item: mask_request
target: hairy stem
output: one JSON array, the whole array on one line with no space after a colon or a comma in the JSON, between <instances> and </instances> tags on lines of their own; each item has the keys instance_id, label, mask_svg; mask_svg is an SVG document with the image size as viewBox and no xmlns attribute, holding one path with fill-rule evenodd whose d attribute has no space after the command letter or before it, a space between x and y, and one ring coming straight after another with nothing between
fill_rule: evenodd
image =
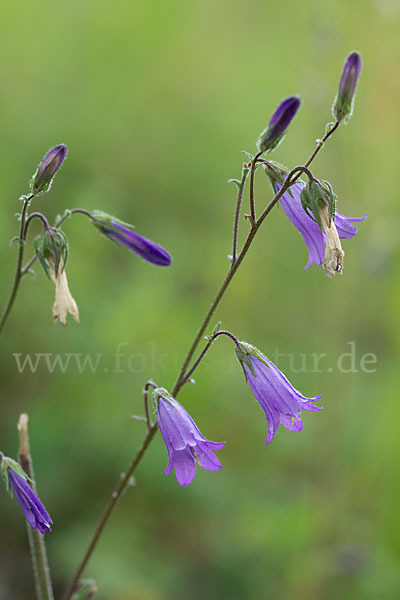
<instances>
[{"instance_id":1,"label":"hairy stem","mask_svg":"<svg viewBox=\"0 0 400 600\"><path fill-rule=\"evenodd\" d=\"M234 264L236 260L237 256L237 245L239 229L239 224L241 208L244 189L245 183L247 177L248 171L247 169L243 169L242 178L239 187L238 195L235 213L234 227L233 236L232 264Z\"/></svg>"},{"instance_id":2,"label":"hairy stem","mask_svg":"<svg viewBox=\"0 0 400 600\"><path fill-rule=\"evenodd\" d=\"M0 334L1 334L15 301L23 273L22 268L23 259L25 247L25 223L30 200L35 196L31 195L24 198L20 219L19 242L19 248L16 269L13 283L9 298L1 316L0 323Z\"/></svg>"},{"instance_id":3,"label":"hairy stem","mask_svg":"<svg viewBox=\"0 0 400 600\"><path fill-rule=\"evenodd\" d=\"M255 156L251 163L250 178L250 214L252 227L256 220L255 206L254 193L254 181L255 173L257 162L259 158L264 152L260 150Z\"/></svg>"},{"instance_id":4,"label":"hairy stem","mask_svg":"<svg viewBox=\"0 0 400 600\"><path fill-rule=\"evenodd\" d=\"M36 593L38 600L52 600L54 599L44 539L44 537L39 531L33 531L28 523L27 528L32 561ZM18 422L19 444L19 461L23 469L30 479L32 483L32 487L36 494L36 486L35 482L29 443L28 430L28 416L25 414L21 414Z\"/></svg>"},{"instance_id":5,"label":"hairy stem","mask_svg":"<svg viewBox=\"0 0 400 600\"><path fill-rule=\"evenodd\" d=\"M215 339L221 335L224 335L230 338L234 343L239 344L239 340L230 332L225 330L220 330L211 336L207 343L196 360L193 365L188 372L184 375L183 379L183 383L185 383L189 380L191 376L200 364L210 348Z\"/></svg>"}]
</instances>

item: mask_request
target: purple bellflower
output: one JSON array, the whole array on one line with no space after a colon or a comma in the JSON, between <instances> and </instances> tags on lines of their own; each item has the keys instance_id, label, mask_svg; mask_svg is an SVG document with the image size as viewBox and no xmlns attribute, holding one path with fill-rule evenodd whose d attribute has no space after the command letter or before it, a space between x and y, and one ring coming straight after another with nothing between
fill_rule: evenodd
<instances>
[{"instance_id":1,"label":"purple bellflower","mask_svg":"<svg viewBox=\"0 0 400 600\"><path fill-rule=\"evenodd\" d=\"M311 402L319 400L321 396L307 398L294 388L282 372L256 348L244 342L240 342L236 349L236 355L242 366L248 383L255 397L264 411L268 424L266 445L272 441L281 422L286 428L292 431L301 431L303 423L301 417L301 410L314 411L322 410Z\"/></svg>"},{"instance_id":2,"label":"purple bellflower","mask_svg":"<svg viewBox=\"0 0 400 600\"><path fill-rule=\"evenodd\" d=\"M260 135L258 142L258 149L263 152L274 149L280 142L283 138L290 123L294 117L301 103L297 95L286 99L280 104L274 113L267 127Z\"/></svg>"},{"instance_id":3,"label":"purple bellflower","mask_svg":"<svg viewBox=\"0 0 400 600\"><path fill-rule=\"evenodd\" d=\"M46 531L51 531L51 527L52 521L44 506L31 487L26 479L26 475L20 466L17 462L5 456L0 451L1 467L1 472L6 482L7 488L12 491L14 495L21 507L26 520L34 530L38 530L43 536Z\"/></svg>"},{"instance_id":4,"label":"purple bellflower","mask_svg":"<svg viewBox=\"0 0 400 600\"><path fill-rule=\"evenodd\" d=\"M92 222L101 233L113 241L123 245L140 256L147 261L158 266L167 266L171 264L172 258L170 254L162 247L150 240L134 232L131 225L120 221L114 217L100 211L93 211L91 216Z\"/></svg>"},{"instance_id":5,"label":"purple bellflower","mask_svg":"<svg viewBox=\"0 0 400 600\"><path fill-rule=\"evenodd\" d=\"M339 239L349 239L355 236L358 230L352 223L367 219L367 214L359 218L347 217L336 211L334 219L330 219L327 210L321 213L322 230L303 208L300 196L305 184L299 180L282 195L279 201L283 210L290 220L302 235L309 251L308 262L304 269L308 269L314 262L319 266L323 265L327 274L331 277L335 271L341 271L341 267L333 265L339 252L342 260L344 254ZM277 193L281 188L282 184L275 179L272 184Z\"/></svg>"},{"instance_id":6,"label":"purple bellflower","mask_svg":"<svg viewBox=\"0 0 400 600\"><path fill-rule=\"evenodd\" d=\"M354 92L356 87L361 70L362 64L360 53L353 52L347 58L343 69L336 98L333 107L332 111L336 121L341 122L346 116L351 116L353 105Z\"/></svg>"},{"instance_id":7,"label":"purple bellflower","mask_svg":"<svg viewBox=\"0 0 400 600\"><path fill-rule=\"evenodd\" d=\"M221 469L222 465L213 452L219 450L224 446L225 442L218 443L207 440L200 432L194 421L185 409L163 388L157 388L153 393L153 400L156 406L156 414L158 425L169 455L169 462L164 474L170 474L174 467L178 483L182 486L187 486L193 481L196 471L196 464L207 470L214 471Z\"/></svg>"},{"instance_id":8,"label":"purple bellflower","mask_svg":"<svg viewBox=\"0 0 400 600\"><path fill-rule=\"evenodd\" d=\"M67 154L67 146L61 144L52 148L45 156L33 176L31 183L31 192L36 195L43 192L47 192L50 188L55 175L61 166L65 159Z\"/></svg>"}]
</instances>

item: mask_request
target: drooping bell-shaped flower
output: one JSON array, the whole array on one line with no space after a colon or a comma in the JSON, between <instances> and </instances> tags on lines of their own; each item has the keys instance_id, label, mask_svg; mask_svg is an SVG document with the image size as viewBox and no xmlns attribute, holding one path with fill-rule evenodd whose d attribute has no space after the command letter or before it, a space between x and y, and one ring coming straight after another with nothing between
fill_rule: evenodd
<instances>
[{"instance_id":1,"label":"drooping bell-shaped flower","mask_svg":"<svg viewBox=\"0 0 400 600\"><path fill-rule=\"evenodd\" d=\"M333 106L332 111L336 121L341 122L346 117L351 116L353 105L354 95L359 76L361 71L362 63L360 54L357 52L352 52L347 58L344 66L339 84L338 92Z\"/></svg>"},{"instance_id":2,"label":"drooping bell-shaped flower","mask_svg":"<svg viewBox=\"0 0 400 600\"><path fill-rule=\"evenodd\" d=\"M303 424L301 417L301 410L314 411L322 410L311 402L319 400L322 396L317 396L310 398L306 397L296 390L281 371L256 348L245 342L240 342L236 349L236 355L242 366L249 386L264 412L268 423L266 444L270 443L273 439L280 423L289 430L301 432Z\"/></svg>"},{"instance_id":3,"label":"drooping bell-shaped flower","mask_svg":"<svg viewBox=\"0 0 400 600\"><path fill-rule=\"evenodd\" d=\"M36 195L43 192L47 192L50 188L55 175L61 166L65 159L67 154L67 146L60 144L51 149L45 156L41 162L32 178L31 185L31 192Z\"/></svg>"},{"instance_id":4,"label":"drooping bell-shaped flower","mask_svg":"<svg viewBox=\"0 0 400 600\"><path fill-rule=\"evenodd\" d=\"M26 476L19 464L15 461L5 456L0 453L1 467L1 472L6 483L7 489L11 490L20 505L26 520L33 529L39 531L43 536L46 531L51 531L52 520L42 503L31 487L26 479Z\"/></svg>"},{"instance_id":5,"label":"drooping bell-shaped flower","mask_svg":"<svg viewBox=\"0 0 400 600\"><path fill-rule=\"evenodd\" d=\"M322 205L318 216L321 227L317 223L303 207L301 196L306 184L299 179L282 195L279 201L282 208L289 219L302 235L309 251L309 257L305 270L315 263L319 266L324 265L325 272L331 277L336 272L342 272L344 254L340 240L353 238L359 230L352 224L367 219L367 214L359 218L347 217L336 211L332 216L326 205ZM286 177L283 167L277 163L270 163L264 167L276 193L280 190Z\"/></svg>"},{"instance_id":6,"label":"drooping bell-shaped flower","mask_svg":"<svg viewBox=\"0 0 400 600\"><path fill-rule=\"evenodd\" d=\"M297 95L286 99L280 104L274 113L267 127L260 135L258 142L258 149L263 152L274 149L280 142L283 138L290 123L294 117L301 103Z\"/></svg>"},{"instance_id":7,"label":"drooping bell-shaped flower","mask_svg":"<svg viewBox=\"0 0 400 600\"><path fill-rule=\"evenodd\" d=\"M171 264L172 258L170 254L163 248L159 245L133 231L133 226L123 222L112 216L100 211L93 211L91 218L94 225L101 233L113 241L123 245L140 256L147 261L158 266L167 266Z\"/></svg>"},{"instance_id":8,"label":"drooping bell-shaped flower","mask_svg":"<svg viewBox=\"0 0 400 600\"><path fill-rule=\"evenodd\" d=\"M153 393L153 400L156 406L156 414L158 425L169 455L169 462L165 474L170 474L174 467L178 483L182 486L187 486L193 481L196 471L196 464L207 470L216 471L223 467L214 454L214 451L220 450L226 442L218 443L207 440L200 432L196 424L186 410L163 388L157 388Z\"/></svg>"}]
</instances>

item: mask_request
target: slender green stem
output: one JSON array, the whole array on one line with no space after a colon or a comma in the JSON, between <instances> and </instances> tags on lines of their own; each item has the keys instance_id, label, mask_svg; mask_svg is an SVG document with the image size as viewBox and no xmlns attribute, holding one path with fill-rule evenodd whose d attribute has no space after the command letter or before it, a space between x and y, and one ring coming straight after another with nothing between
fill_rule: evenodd
<instances>
[{"instance_id":1,"label":"slender green stem","mask_svg":"<svg viewBox=\"0 0 400 600\"><path fill-rule=\"evenodd\" d=\"M2 331L15 301L23 273L22 268L23 259L25 247L25 224L28 208L33 195L24 198L20 219L19 246L16 269L13 283L9 298L0 319L0 335Z\"/></svg>"},{"instance_id":2,"label":"slender green stem","mask_svg":"<svg viewBox=\"0 0 400 600\"><path fill-rule=\"evenodd\" d=\"M248 173L248 169L243 169L242 179L240 183L239 188L236 207L234 224L233 241L232 260L232 264L234 264L236 260L237 256L237 245L239 229L239 224L241 208L244 189L245 183Z\"/></svg>"},{"instance_id":3,"label":"slender green stem","mask_svg":"<svg viewBox=\"0 0 400 600\"><path fill-rule=\"evenodd\" d=\"M150 414L148 397L149 389L151 388L156 389L157 386L156 386L154 382L150 380L145 385L143 390L144 398L144 403L145 413L148 430L150 430L151 429L153 425Z\"/></svg>"},{"instance_id":4,"label":"slender green stem","mask_svg":"<svg viewBox=\"0 0 400 600\"><path fill-rule=\"evenodd\" d=\"M171 392L172 396L177 397L180 390L198 366L211 344L211 339L190 370L189 365L198 346L203 337L212 317L236 273L246 256L257 232L268 215L284 193L310 164L320 150L318 146L307 162L303 167L296 167L288 175L279 191L263 211L257 220L252 223L252 227L236 260L232 264L209 307L205 315L190 347L185 357ZM65 596L65 600L69 600L77 587L81 576L85 569L109 519L115 506L129 484L130 480L156 433L159 426L155 422L148 430L142 443L115 489L95 530L88 547L81 561ZM324 141L333 133L332 129L329 135L325 136ZM260 157L260 153L254 158L255 162Z\"/></svg>"},{"instance_id":5,"label":"slender green stem","mask_svg":"<svg viewBox=\"0 0 400 600\"><path fill-rule=\"evenodd\" d=\"M211 336L207 343L194 363L188 372L184 375L183 379L183 383L186 383L202 361L210 348L212 344L218 336L224 335L230 338L234 343L238 345L239 341L231 332L224 330L220 330Z\"/></svg>"},{"instance_id":6,"label":"slender green stem","mask_svg":"<svg viewBox=\"0 0 400 600\"><path fill-rule=\"evenodd\" d=\"M317 155L323 147L325 143L332 134L336 131L339 126L340 122L336 122L332 129L326 133L324 137L319 142L318 141L315 149L308 159L304 165L306 169L313 161ZM297 176L293 179L292 183L293 183L301 176L301 172L297 174Z\"/></svg>"},{"instance_id":7,"label":"slender green stem","mask_svg":"<svg viewBox=\"0 0 400 600\"><path fill-rule=\"evenodd\" d=\"M44 537L39 531L33 531L28 523L27 528L34 575L36 593L38 600L54 600L49 567L47 557ZM28 430L28 416L25 414L21 414L18 422L19 442L19 461L23 469L30 479L34 490L36 493L36 486L35 482L29 443Z\"/></svg>"},{"instance_id":8,"label":"slender green stem","mask_svg":"<svg viewBox=\"0 0 400 600\"><path fill-rule=\"evenodd\" d=\"M255 173L257 162L259 158L265 151L259 151L255 156L251 163L250 178L250 216L252 227L256 220L255 206L254 193L254 181Z\"/></svg>"}]
</instances>

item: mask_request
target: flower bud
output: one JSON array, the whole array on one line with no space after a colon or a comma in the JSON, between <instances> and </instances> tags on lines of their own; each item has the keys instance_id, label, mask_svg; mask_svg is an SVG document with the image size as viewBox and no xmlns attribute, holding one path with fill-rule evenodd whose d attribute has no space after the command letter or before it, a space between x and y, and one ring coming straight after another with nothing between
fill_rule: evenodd
<instances>
[{"instance_id":1,"label":"flower bud","mask_svg":"<svg viewBox=\"0 0 400 600\"><path fill-rule=\"evenodd\" d=\"M287 128L294 117L301 103L297 95L286 99L280 104L274 113L266 129L261 134L257 143L259 151L265 152L274 149L284 137Z\"/></svg>"},{"instance_id":2,"label":"flower bud","mask_svg":"<svg viewBox=\"0 0 400 600\"><path fill-rule=\"evenodd\" d=\"M346 117L350 117L352 112L354 95L355 90L362 66L360 54L356 52L352 52L348 57L345 63L342 73L337 94L332 111L337 122L341 122Z\"/></svg>"},{"instance_id":3,"label":"flower bud","mask_svg":"<svg viewBox=\"0 0 400 600\"><path fill-rule=\"evenodd\" d=\"M172 258L170 254L162 247L150 240L138 234L132 230L133 226L101 211L93 211L91 217L93 225L104 235L113 241L124 246L137 254L147 261L158 266L167 266L171 264Z\"/></svg>"},{"instance_id":4,"label":"flower bud","mask_svg":"<svg viewBox=\"0 0 400 600\"><path fill-rule=\"evenodd\" d=\"M33 529L39 531L43 536L47 531L51 531L52 520L42 503L30 485L31 481L18 463L0 452L0 473L5 482L7 490L12 493L20 505L26 520Z\"/></svg>"},{"instance_id":5,"label":"flower bud","mask_svg":"<svg viewBox=\"0 0 400 600\"><path fill-rule=\"evenodd\" d=\"M58 171L66 157L67 153L67 148L63 143L54 147L47 153L34 174L31 181L31 192L35 195L49 191L54 177L57 171Z\"/></svg>"}]
</instances>

